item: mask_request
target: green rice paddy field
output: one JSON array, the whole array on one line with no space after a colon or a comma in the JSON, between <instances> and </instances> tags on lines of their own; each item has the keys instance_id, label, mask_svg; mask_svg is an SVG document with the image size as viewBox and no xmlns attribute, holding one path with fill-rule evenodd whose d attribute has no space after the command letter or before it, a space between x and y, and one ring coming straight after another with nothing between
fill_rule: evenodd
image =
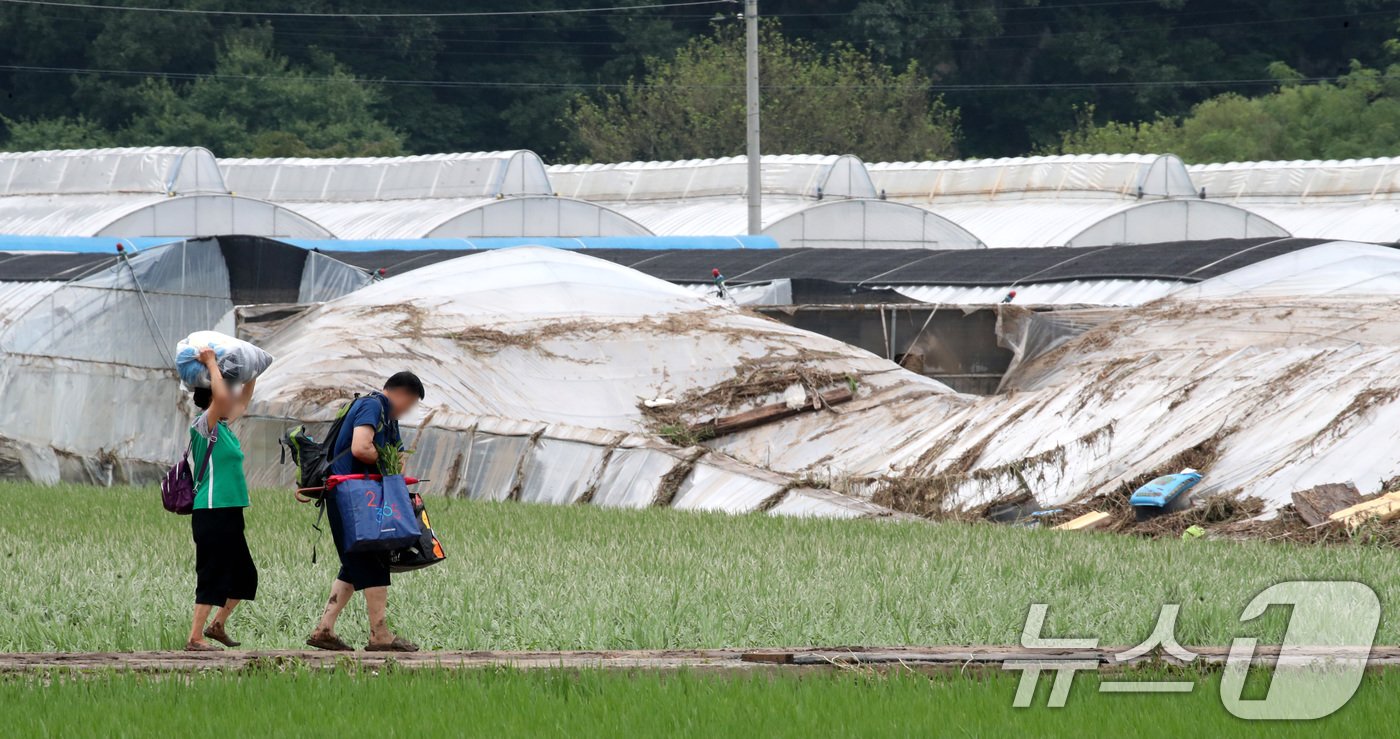
<instances>
[{"instance_id":1,"label":"green rice paddy field","mask_svg":"<svg viewBox=\"0 0 1400 739\"><path fill-rule=\"evenodd\" d=\"M0 705L5 706L4 730L15 736L113 737L126 736L412 736L583 736L632 737L699 736L907 736L1186 737L1378 735L1390 721L1397 696L1397 675L1378 675L1364 682L1355 699L1332 716L1313 722L1245 722L1222 709L1216 677L1203 677L1189 695L1098 694L1098 676L1078 676L1065 708L1044 708L1050 682L1044 678L1034 707L1012 709L1016 678L1006 675L951 676L763 673L758 674L650 673L424 669L373 674L354 671L177 675L19 676L0 678Z\"/></svg>"},{"instance_id":2,"label":"green rice paddy field","mask_svg":"<svg viewBox=\"0 0 1400 739\"><path fill-rule=\"evenodd\" d=\"M1385 606L1378 642L1396 645L1400 629L1388 609L1398 581L1395 550L1359 545L1308 547L1263 543L1152 541L1109 535L1039 531L983 525L831 521L479 503L432 499L431 514L452 559L436 568L398 578L390 603L394 628L434 649L595 649L871 645L1016 644L1030 602L1050 604L1046 636L1096 636L1102 644L1136 644L1150 633L1161 603L1182 603L1176 637L1185 645L1226 645L1237 635L1277 642L1285 613L1241 626L1239 612L1259 589L1289 579L1355 579L1372 585ZM1099 694L1097 675L1080 674L1065 709L1044 709L1050 678L1042 678L1035 709L1012 709L1016 675L985 671L960 674L759 668L751 672L367 668L348 661L334 670L262 665L189 674L31 672L0 675L1 735L110 736L306 735L459 736L963 735L968 736L1217 736L1375 733L1400 695L1400 672L1372 673L1353 701L1332 717L1306 724L1247 723L1223 711L1216 674L1197 674L1191 695ZM154 489L102 489L0 484L0 651L117 651L179 648L184 639L193 585L189 520L163 512ZM248 518L251 545L261 570L260 596L237 615L231 631L250 648L298 648L318 613L334 570L328 535L321 539L321 562L310 564L314 511L279 491L257 491ZM358 602L345 615L342 632L353 644L365 640L363 609Z\"/></svg>"},{"instance_id":3,"label":"green rice paddy field","mask_svg":"<svg viewBox=\"0 0 1400 739\"><path fill-rule=\"evenodd\" d=\"M1030 603L1049 603L1046 636L1097 637L1103 645L1134 645L1149 636L1161 603L1181 603L1176 635L1184 645L1228 645L1234 636L1267 637L1284 623L1282 609L1249 626L1238 623L1242 607L1265 586L1290 579L1353 579L1372 585L1384 607L1378 642L1400 645L1400 624L1389 609L1400 586L1396 549L1357 545L1317 547L1251 542L1144 540L1119 535L1025 530L986 525L807 520L683 513L666 509L630 511L431 499L430 512L451 559L433 569L397 577L389 602L393 626L428 649L620 649L780 646L1016 644ZM0 484L0 651L117 651L179 648L183 644L194 585L189 519L164 512L155 489L108 489ZM335 570L328 533L321 536L320 562L310 563L314 510L281 491L256 491L248 517L250 544L262 574L258 600L241 607L230 629L249 648L299 648L320 610ZM362 601L358 598L342 618L342 633L353 645L366 639Z\"/></svg>"}]
</instances>

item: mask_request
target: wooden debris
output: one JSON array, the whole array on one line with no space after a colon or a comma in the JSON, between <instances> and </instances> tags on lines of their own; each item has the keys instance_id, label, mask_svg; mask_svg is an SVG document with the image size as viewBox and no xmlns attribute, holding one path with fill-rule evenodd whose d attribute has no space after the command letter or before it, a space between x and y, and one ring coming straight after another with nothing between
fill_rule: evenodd
<instances>
[{"instance_id":1,"label":"wooden debris","mask_svg":"<svg viewBox=\"0 0 1400 739\"><path fill-rule=\"evenodd\" d=\"M1093 530L1101 528L1107 525L1112 517L1109 513L1096 511L1084 514L1070 521L1061 524L1055 527L1055 530Z\"/></svg>"},{"instance_id":2,"label":"wooden debris","mask_svg":"<svg viewBox=\"0 0 1400 739\"><path fill-rule=\"evenodd\" d=\"M1336 512L1363 502L1363 497L1353 483L1333 483L1316 486L1310 489L1293 493L1292 500L1296 511L1301 519L1309 526L1315 526L1327 522L1330 515Z\"/></svg>"},{"instance_id":3,"label":"wooden debris","mask_svg":"<svg viewBox=\"0 0 1400 739\"><path fill-rule=\"evenodd\" d=\"M738 414L716 418L712 421L693 428L694 432L706 432L704 438L723 435L759 426L799 414L846 403L854 398L854 393L850 389L843 388L822 393L818 396L810 397L807 403L796 409L790 407L784 402L772 403Z\"/></svg>"},{"instance_id":4,"label":"wooden debris","mask_svg":"<svg viewBox=\"0 0 1400 739\"><path fill-rule=\"evenodd\" d=\"M1332 513L1327 517L1330 521L1343 523L1348 529L1353 529L1370 520L1385 522L1400 517L1400 492L1395 492L1373 498Z\"/></svg>"}]
</instances>

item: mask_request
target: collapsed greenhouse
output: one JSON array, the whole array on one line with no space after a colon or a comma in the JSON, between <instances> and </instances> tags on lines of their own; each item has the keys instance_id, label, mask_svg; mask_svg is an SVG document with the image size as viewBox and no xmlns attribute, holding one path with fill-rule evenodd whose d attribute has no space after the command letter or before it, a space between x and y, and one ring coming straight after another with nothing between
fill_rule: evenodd
<instances>
[{"instance_id":1,"label":"collapsed greenhouse","mask_svg":"<svg viewBox=\"0 0 1400 739\"><path fill-rule=\"evenodd\" d=\"M702 437L672 418L683 409L722 408L732 395L749 399L796 390L799 406L833 397L849 376L864 376L873 387L886 385L885 376L923 392L949 392L933 381L902 374L894 364L836 341L747 315L743 311L605 261L557 250L526 247L480 253L389 279L309 311L272 336L264 346L279 359L262 379L242 437L250 458L265 462L249 466L254 484L286 483L290 471L274 464L277 438L291 420L326 421L352 393L372 390L385 372L410 366L432 390L424 406L409 420L416 473L434 479L441 492L479 499L637 507L664 505L687 509L869 516L884 510L868 502L799 484L796 479L767 471L757 462L712 454L692 443Z\"/></svg>"},{"instance_id":2,"label":"collapsed greenhouse","mask_svg":"<svg viewBox=\"0 0 1400 739\"><path fill-rule=\"evenodd\" d=\"M968 249L984 246L975 235L939 215L882 199L860 159L852 156L766 156L762 158L762 233L776 239L782 247L903 248ZM585 165L557 165L549 167L550 178L560 192L583 200L602 203L640 222L658 235L707 235L747 233L748 223L746 157L729 157L716 159Z\"/></svg>"},{"instance_id":3,"label":"collapsed greenhouse","mask_svg":"<svg viewBox=\"0 0 1400 739\"><path fill-rule=\"evenodd\" d=\"M1196 467L1206 475L1200 493L1258 498L1262 513L1288 504L1292 493L1325 483L1354 483L1363 494L1379 492L1400 472L1400 459L1373 451L1400 442L1400 389L1395 388L1399 335L1388 296L1400 288L1400 254L1387 247L1333 242L1275 257L1186 288L1161 301L1125 311L1096 309L1039 313L1003 306L1000 334L1018 353L998 395L967 403L966 397L935 393L893 403L876 390L832 416L800 416L783 422L782 432L732 435L713 446L740 459L761 459L774 471L811 475L830 468L832 476L863 487L876 501L924 513L973 509L1007 500L1030 498L1039 506L1058 506L1112 494L1183 467Z\"/></svg>"},{"instance_id":4,"label":"collapsed greenhouse","mask_svg":"<svg viewBox=\"0 0 1400 739\"><path fill-rule=\"evenodd\" d=\"M875 513L870 503L922 513L970 510L1029 495L1040 506L1064 505L1103 495L1176 466L1194 466L1206 473L1203 493L1247 493L1269 511L1287 503L1292 492L1324 482L1352 482L1369 493L1400 472L1400 461L1357 451L1400 433L1400 394L1390 387L1399 337L1377 296L1400 287L1400 259L1392 248L1329 242L1268 259L1190 286L1161 301L1127 311L1096 309L1039 313L1003 306L1000 335L1018 354L998 396L964 396L870 353L770 322L592 257L525 248L479 254L442 263L425 275L394 278L313 310L274 337L268 348L282 357L267 376L249 446L270 463L274 434L290 419L325 419L345 393L368 388L384 361L412 362L439 394L411 424L421 429L419 464L450 492L481 498L638 505L657 502L743 512L782 506L799 483L846 510ZM359 331L367 314L380 317L368 341L330 351L305 338ZM258 474L279 474L269 463Z\"/></svg>"}]
</instances>

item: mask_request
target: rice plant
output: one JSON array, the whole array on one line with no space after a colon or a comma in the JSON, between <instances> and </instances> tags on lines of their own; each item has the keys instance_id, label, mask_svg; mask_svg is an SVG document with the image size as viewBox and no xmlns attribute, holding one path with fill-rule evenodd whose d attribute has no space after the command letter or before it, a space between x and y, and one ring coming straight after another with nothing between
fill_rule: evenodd
<instances>
[{"instance_id":1,"label":"rice plant","mask_svg":"<svg viewBox=\"0 0 1400 739\"><path fill-rule=\"evenodd\" d=\"M1256 542L1146 540L1119 535L1029 530L986 524L822 520L692 513L666 509L628 510L477 502L428 496L428 506L449 560L430 569L397 577L389 595L392 626L429 649L600 649L863 644L1016 644L1031 602L1049 604L1045 636L1096 637L1105 645L1134 645L1148 636L1163 603L1181 604L1176 635L1184 645L1228 645L1236 635L1276 641L1287 609L1271 609L1259 623L1240 624L1239 614L1255 593L1279 581L1297 579L1358 579L1376 590L1385 608L1378 639L1396 645L1400 631L1389 607L1400 587L1395 550L1364 546L1303 546ZM155 488L93 488L0 484L0 556L7 578L0 590L0 651L92 651L176 648L182 645L195 583L189 519L164 512ZM249 648L299 648L320 610L336 568L328 534L314 532L315 509L294 502L288 490L256 490L247 517L249 542L261 572L258 599L241 607L230 628ZM362 600L356 598L340 623L352 645L366 641ZM312 545L319 540L320 561L311 564Z\"/></svg>"}]
</instances>

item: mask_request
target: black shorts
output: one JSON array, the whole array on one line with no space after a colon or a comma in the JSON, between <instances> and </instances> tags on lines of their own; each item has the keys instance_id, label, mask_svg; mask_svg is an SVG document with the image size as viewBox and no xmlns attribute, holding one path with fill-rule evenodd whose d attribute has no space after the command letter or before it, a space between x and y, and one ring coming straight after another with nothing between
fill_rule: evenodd
<instances>
[{"instance_id":1,"label":"black shorts","mask_svg":"<svg viewBox=\"0 0 1400 739\"><path fill-rule=\"evenodd\" d=\"M343 525L338 508L333 497L326 499L326 513L331 530L335 548L340 558L341 567L337 576L338 580L351 584L356 591L377 587L388 587L391 583L390 570L380 554L375 552L344 553L343 548Z\"/></svg>"},{"instance_id":2,"label":"black shorts","mask_svg":"<svg viewBox=\"0 0 1400 739\"><path fill-rule=\"evenodd\" d=\"M258 581L258 574L245 538L243 508L205 508L194 510L191 517L192 534L195 545L197 582L194 603L203 605L222 606L229 600L255 600Z\"/></svg>"}]
</instances>

